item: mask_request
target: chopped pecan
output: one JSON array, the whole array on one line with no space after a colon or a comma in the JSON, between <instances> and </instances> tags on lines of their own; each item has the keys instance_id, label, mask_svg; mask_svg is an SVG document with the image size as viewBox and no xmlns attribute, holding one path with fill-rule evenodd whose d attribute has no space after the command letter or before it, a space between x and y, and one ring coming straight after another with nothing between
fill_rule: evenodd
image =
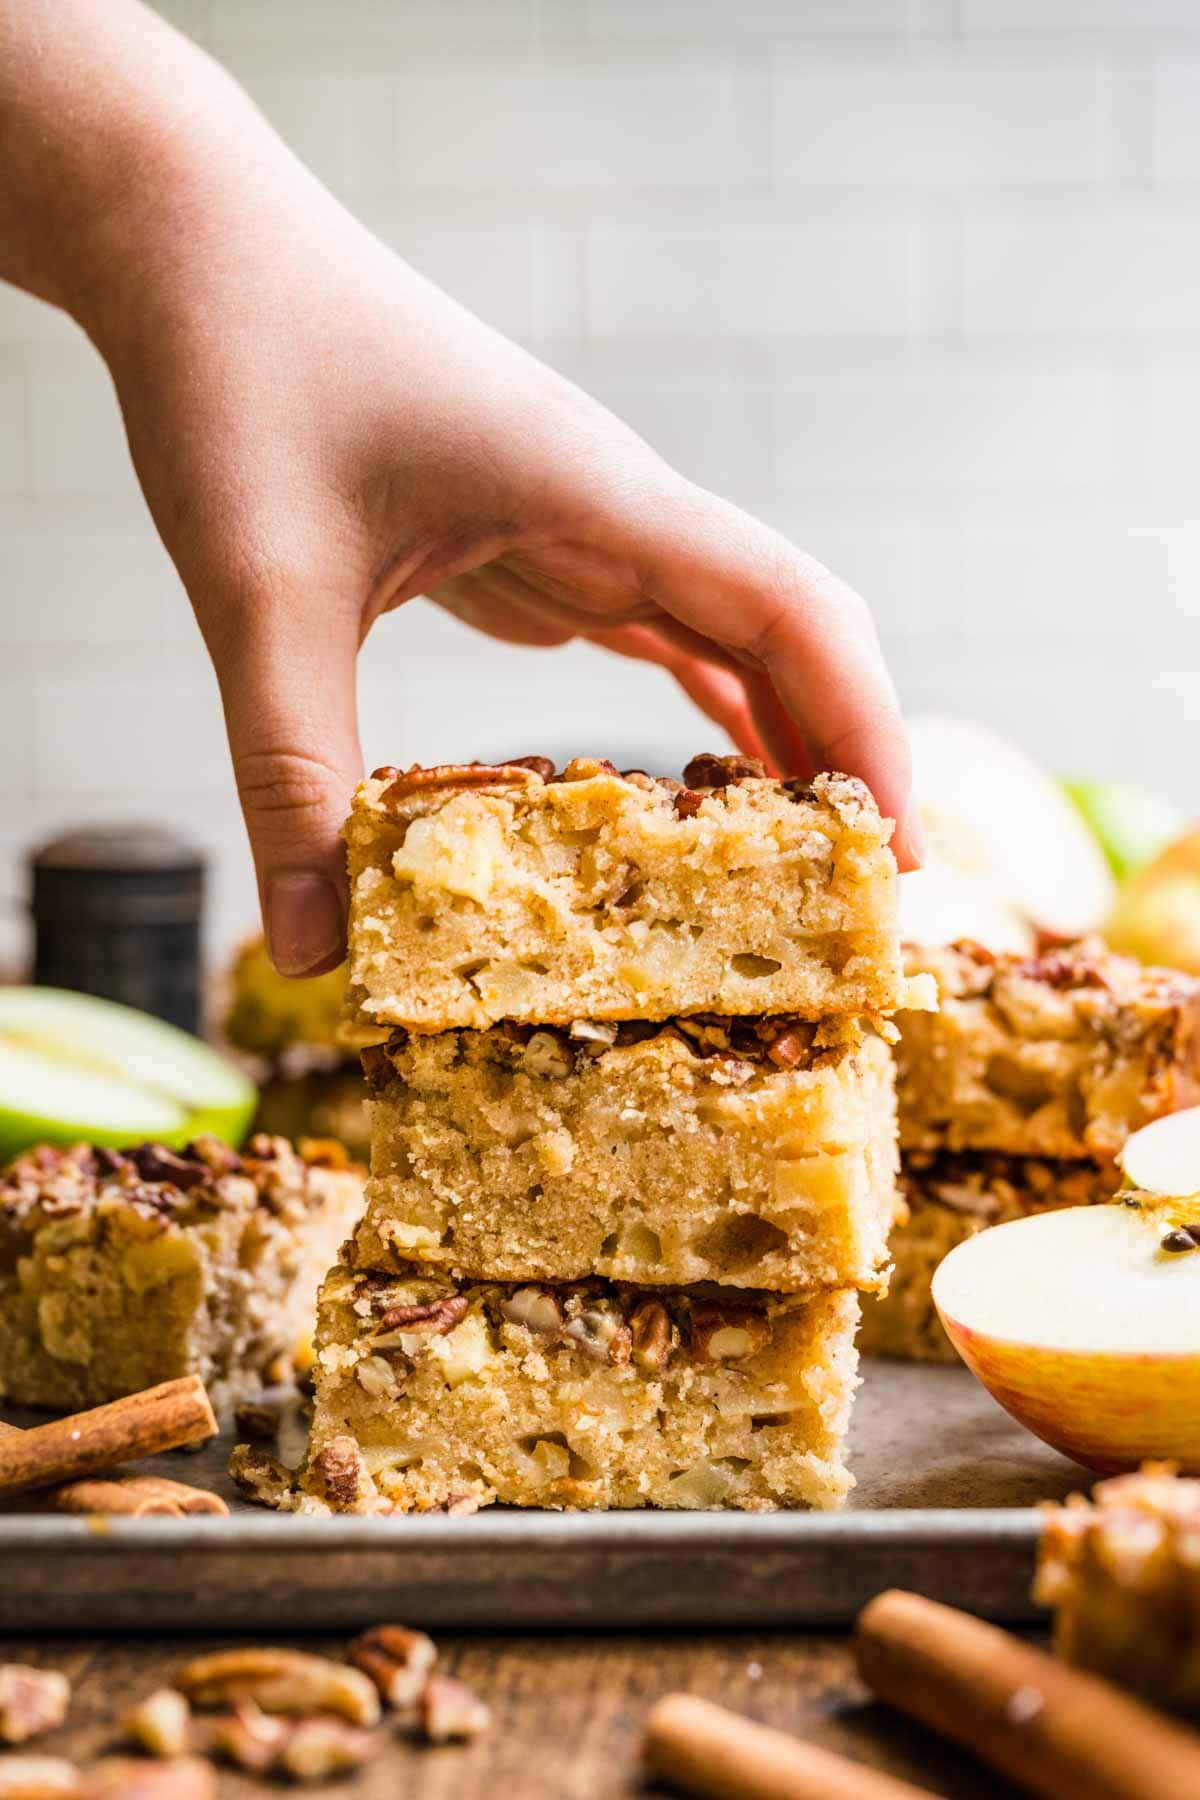
<instances>
[{"instance_id":1,"label":"chopped pecan","mask_svg":"<svg viewBox=\"0 0 1200 1800\"><path fill-rule=\"evenodd\" d=\"M184 1755L189 1748L191 1716L188 1700L177 1689L163 1687L155 1690L126 1715L124 1722L125 1734L149 1754L158 1758L170 1758Z\"/></svg>"},{"instance_id":2,"label":"chopped pecan","mask_svg":"<svg viewBox=\"0 0 1200 1800\"><path fill-rule=\"evenodd\" d=\"M273 1771L292 1727L292 1722L283 1718L269 1717L253 1704L242 1701L231 1714L218 1716L208 1721L208 1741L212 1753L253 1774L266 1774Z\"/></svg>"},{"instance_id":3,"label":"chopped pecan","mask_svg":"<svg viewBox=\"0 0 1200 1800\"><path fill-rule=\"evenodd\" d=\"M693 817L699 812L704 796L688 788L682 788L674 795L673 806L677 817L686 819Z\"/></svg>"},{"instance_id":4,"label":"chopped pecan","mask_svg":"<svg viewBox=\"0 0 1200 1800\"><path fill-rule=\"evenodd\" d=\"M771 1336L770 1323L763 1314L748 1308L713 1302L698 1302L693 1305L691 1315L691 1343L695 1355L702 1359L721 1362L740 1360L755 1354L769 1343Z\"/></svg>"},{"instance_id":5,"label":"chopped pecan","mask_svg":"<svg viewBox=\"0 0 1200 1800\"><path fill-rule=\"evenodd\" d=\"M276 1458L261 1447L242 1443L236 1445L231 1453L228 1468L231 1479L245 1497L255 1503L278 1509L291 1499L294 1487L294 1475Z\"/></svg>"},{"instance_id":6,"label":"chopped pecan","mask_svg":"<svg viewBox=\"0 0 1200 1800\"><path fill-rule=\"evenodd\" d=\"M183 1156L159 1144L144 1143L128 1151L127 1155L144 1182L169 1183L186 1192L211 1180L213 1172L208 1164L199 1158Z\"/></svg>"},{"instance_id":7,"label":"chopped pecan","mask_svg":"<svg viewBox=\"0 0 1200 1800\"><path fill-rule=\"evenodd\" d=\"M338 1510L351 1510L366 1503L371 1493L371 1480L357 1443L351 1436L340 1436L329 1440L312 1458L309 1467L310 1478L319 1497Z\"/></svg>"},{"instance_id":8,"label":"chopped pecan","mask_svg":"<svg viewBox=\"0 0 1200 1800\"><path fill-rule=\"evenodd\" d=\"M377 1328L380 1333L399 1330L412 1331L427 1331L434 1335L445 1335L461 1322L469 1309L469 1300L464 1295L452 1295L425 1303L389 1307L381 1317Z\"/></svg>"},{"instance_id":9,"label":"chopped pecan","mask_svg":"<svg viewBox=\"0 0 1200 1800\"><path fill-rule=\"evenodd\" d=\"M375 1746L368 1733L339 1719L320 1716L293 1722L273 1766L279 1772L298 1782L323 1782L360 1768L368 1760Z\"/></svg>"},{"instance_id":10,"label":"chopped pecan","mask_svg":"<svg viewBox=\"0 0 1200 1800\"><path fill-rule=\"evenodd\" d=\"M515 1289L501 1301L500 1312L507 1321L524 1326L532 1332L549 1336L557 1335L563 1327L564 1314L557 1296L549 1289L533 1285L527 1285Z\"/></svg>"},{"instance_id":11,"label":"chopped pecan","mask_svg":"<svg viewBox=\"0 0 1200 1800\"><path fill-rule=\"evenodd\" d=\"M565 1329L564 1335L594 1360L622 1366L631 1359L631 1334L617 1309L604 1306L595 1306L586 1309L573 1318Z\"/></svg>"},{"instance_id":12,"label":"chopped pecan","mask_svg":"<svg viewBox=\"0 0 1200 1800\"><path fill-rule=\"evenodd\" d=\"M638 1366L650 1372L659 1372L667 1366L671 1351L671 1323L666 1308L658 1301L645 1301L636 1307L629 1320L632 1358Z\"/></svg>"},{"instance_id":13,"label":"chopped pecan","mask_svg":"<svg viewBox=\"0 0 1200 1800\"><path fill-rule=\"evenodd\" d=\"M703 753L690 760L683 770L684 784L690 788L720 789L750 779L763 779L766 773L764 765L757 759L738 755L720 756L709 753Z\"/></svg>"},{"instance_id":14,"label":"chopped pecan","mask_svg":"<svg viewBox=\"0 0 1200 1800\"><path fill-rule=\"evenodd\" d=\"M82 1772L66 1759L51 1756L19 1755L0 1758L0 1800L89 1800L94 1790L86 1783Z\"/></svg>"},{"instance_id":15,"label":"chopped pecan","mask_svg":"<svg viewBox=\"0 0 1200 1800\"><path fill-rule=\"evenodd\" d=\"M364 1078L368 1086L375 1091L384 1087L395 1078L395 1069L390 1056L390 1044L377 1043L363 1047L360 1051L360 1060Z\"/></svg>"},{"instance_id":16,"label":"chopped pecan","mask_svg":"<svg viewBox=\"0 0 1200 1800\"><path fill-rule=\"evenodd\" d=\"M491 1724L491 1711L467 1685L449 1676L434 1674L428 1678L421 1693L418 1705L419 1721L424 1736L431 1744L473 1740L488 1730Z\"/></svg>"},{"instance_id":17,"label":"chopped pecan","mask_svg":"<svg viewBox=\"0 0 1200 1800\"><path fill-rule=\"evenodd\" d=\"M393 1709L406 1710L416 1703L437 1658L436 1646L426 1634L400 1625L384 1625L372 1627L353 1640L347 1651L348 1659L374 1682L384 1702Z\"/></svg>"},{"instance_id":18,"label":"chopped pecan","mask_svg":"<svg viewBox=\"0 0 1200 1800\"><path fill-rule=\"evenodd\" d=\"M217 1786L214 1771L209 1763L198 1758L186 1757L157 1762L128 1757L105 1758L89 1771L85 1792L88 1800L217 1800Z\"/></svg>"},{"instance_id":19,"label":"chopped pecan","mask_svg":"<svg viewBox=\"0 0 1200 1800\"><path fill-rule=\"evenodd\" d=\"M806 1031L804 1027L793 1025L779 1032L767 1045L767 1058L782 1069L793 1069L805 1059L812 1042L811 1028Z\"/></svg>"},{"instance_id":20,"label":"chopped pecan","mask_svg":"<svg viewBox=\"0 0 1200 1800\"><path fill-rule=\"evenodd\" d=\"M42 1669L29 1665L12 1663L0 1665L0 1742L11 1745L23 1743L60 1725L66 1717L70 1699L70 1683L60 1671Z\"/></svg>"},{"instance_id":21,"label":"chopped pecan","mask_svg":"<svg viewBox=\"0 0 1200 1800\"><path fill-rule=\"evenodd\" d=\"M186 1664L177 1677L179 1689L198 1707L219 1707L248 1702L267 1713L331 1712L360 1725L374 1725L380 1716L379 1697L373 1684L359 1671L331 1659L296 1650L265 1647L249 1647L206 1654Z\"/></svg>"}]
</instances>

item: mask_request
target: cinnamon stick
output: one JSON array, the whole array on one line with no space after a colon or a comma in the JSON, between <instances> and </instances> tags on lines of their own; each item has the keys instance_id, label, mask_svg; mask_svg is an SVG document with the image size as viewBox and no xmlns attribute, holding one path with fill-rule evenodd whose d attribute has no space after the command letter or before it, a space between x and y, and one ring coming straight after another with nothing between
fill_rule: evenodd
<instances>
[{"instance_id":1,"label":"cinnamon stick","mask_svg":"<svg viewBox=\"0 0 1200 1800\"><path fill-rule=\"evenodd\" d=\"M202 1440L216 1433L217 1425L202 1382L194 1375L167 1382L97 1408L25 1430L0 1432L0 1493L18 1493L42 1489L106 1472L123 1463Z\"/></svg>"},{"instance_id":2,"label":"cinnamon stick","mask_svg":"<svg viewBox=\"0 0 1200 1800\"><path fill-rule=\"evenodd\" d=\"M668 1695L655 1706L647 1722L643 1755L650 1771L687 1792L717 1800L931 1800L926 1791L693 1696L680 1693Z\"/></svg>"},{"instance_id":3,"label":"cinnamon stick","mask_svg":"<svg viewBox=\"0 0 1200 1800\"><path fill-rule=\"evenodd\" d=\"M966 1748L1045 1800L1193 1800L1200 1794L1200 1736L1164 1717L1097 1677L1078 1672L999 1629L952 1608L906 1592L892 1591L879 1595L859 1616L854 1645L859 1675L879 1697Z\"/></svg>"},{"instance_id":4,"label":"cinnamon stick","mask_svg":"<svg viewBox=\"0 0 1200 1800\"><path fill-rule=\"evenodd\" d=\"M88 1479L71 1482L48 1490L40 1497L55 1510L75 1514L141 1517L146 1516L164 1516L227 1515L229 1510L225 1502L214 1493L158 1476L127 1476L114 1479Z\"/></svg>"}]
</instances>

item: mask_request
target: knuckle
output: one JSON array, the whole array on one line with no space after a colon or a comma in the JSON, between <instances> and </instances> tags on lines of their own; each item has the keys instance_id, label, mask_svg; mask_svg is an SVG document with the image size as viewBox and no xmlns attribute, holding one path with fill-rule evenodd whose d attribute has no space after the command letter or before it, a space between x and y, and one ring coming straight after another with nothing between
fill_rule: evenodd
<instances>
[{"instance_id":1,"label":"knuckle","mask_svg":"<svg viewBox=\"0 0 1200 1800\"><path fill-rule=\"evenodd\" d=\"M239 797L246 815L258 821L274 820L295 825L325 821L332 813L343 814L349 805L344 779L334 768L310 753L284 748L239 752L233 760Z\"/></svg>"}]
</instances>

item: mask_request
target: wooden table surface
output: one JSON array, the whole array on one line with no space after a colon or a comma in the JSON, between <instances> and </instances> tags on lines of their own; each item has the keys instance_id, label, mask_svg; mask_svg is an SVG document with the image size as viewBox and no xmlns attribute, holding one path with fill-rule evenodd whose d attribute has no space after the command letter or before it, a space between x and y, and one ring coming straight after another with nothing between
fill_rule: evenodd
<instances>
[{"instance_id":1,"label":"wooden table surface","mask_svg":"<svg viewBox=\"0 0 1200 1800\"><path fill-rule=\"evenodd\" d=\"M419 1748L397 1735L355 1780L292 1791L349 1796L356 1800L608 1800L655 1792L638 1776L641 1722L655 1699L671 1690L685 1689L803 1736L953 1800L1011 1800L1016 1791L960 1754L873 1702L857 1682L844 1635L723 1633L718 1636L446 1636L439 1639L443 1667L469 1682L494 1710L492 1733L470 1747ZM73 1686L69 1723L38 1746L84 1761L117 1748L120 1713L171 1676L186 1657L218 1646L218 1640L45 1640L20 1642L0 1639L0 1661L27 1661L64 1670ZM245 1800L279 1790L225 1771L220 1779L221 1800ZM331 1654L344 1647L341 1639L272 1639Z\"/></svg>"}]
</instances>

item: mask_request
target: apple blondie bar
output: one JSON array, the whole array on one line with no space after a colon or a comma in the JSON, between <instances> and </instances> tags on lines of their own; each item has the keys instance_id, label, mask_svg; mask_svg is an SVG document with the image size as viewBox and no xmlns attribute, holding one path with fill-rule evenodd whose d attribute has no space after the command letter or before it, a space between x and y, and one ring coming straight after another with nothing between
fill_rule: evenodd
<instances>
[{"instance_id":1,"label":"apple blondie bar","mask_svg":"<svg viewBox=\"0 0 1200 1800\"><path fill-rule=\"evenodd\" d=\"M385 1274L338 1267L323 1286L318 1311L315 1408L300 1505L350 1511L464 1509L493 1502L549 1508L838 1506L850 1485L841 1449L856 1379L857 1295L844 1290L805 1296L625 1288L597 1280L563 1286L462 1283L417 1268Z\"/></svg>"},{"instance_id":2,"label":"apple blondie bar","mask_svg":"<svg viewBox=\"0 0 1200 1800\"><path fill-rule=\"evenodd\" d=\"M859 1342L861 1351L908 1360L956 1362L958 1358L940 1322L929 1288L935 1268L954 1246L987 1227L1043 1211L1110 1200L1121 1179L1115 1168L1083 1163L976 1153L932 1155L906 1154L901 1173L902 1214L888 1245L894 1263L887 1294L865 1300Z\"/></svg>"},{"instance_id":3,"label":"apple blondie bar","mask_svg":"<svg viewBox=\"0 0 1200 1800\"><path fill-rule=\"evenodd\" d=\"M286 1053L298 1058L315 1053L326 1058L344 1054L343 1022L346 988L345 965L314 978L292 979L277 974L264 941L260 936L247 940L238 951L228 975L228 992L221 1026L226 1040L236 1050L270 1062Z\"/></svg>"},{"instance_id":4,"label":"apple blondie bar","mask_svg":"<svg viewBox=\"0 0 1200 1800\"><path fill-rule=\"evenodd\" d=\"M1200 1481L1175 1476L1165 1467L1149 1465L1139 1473L1120 1476L1096 1484L1091 1504L1080 1495L1047 1510L1034 1589L1034 1600L1055 1610L1054 1646L1065 1661L1106 1677L1160 1705L1200 1715Z\"/></svg>"},{"instance_id":5,"label":"apple blondie bar","mask_svg":"<svg viewBox=\"0 0 1200 1800\"><path fill-rule=\"evenodd\" d=\"M292 1356L313 1329L317 1289L363 1204L363 1171L350 1165L340 1145L306 1144L297 1152L283 1139L258 1136L239 1155L212 1137L200 1139L180 1152L149 1143L130 1149L37 1147L16 1159L0 1176L0 1396L10 1404L68 1411L95 1405L184 1374L199 1374L218 1412L290 1373Z\"/></svg>"},{"instance_id":6,"label":"apple blondie bar","mask_svg":"<svg viewBox=\"0 0 1200 1800\"><path fill-rule=\"evenodd\" d=\"M500 1281L571 1281L590 1275L667 1287L705 1281L791 1292L817 1286L880 1286L885 1277L888 1233L897 1209L894 1080L890 1048L872 1031L846 1019L817 1024L784 1016L752 1019L701 1014L660 1024L581 1022L566 1029L507 1024L487 1030L412 1036L402 1031L363 1054L372 1089L373 1155L366 1213L347 1257L356 1267L385 1269L412 1261Z\"/></svg>"},{"instance_id":7,"label":"apple blondie bar","mask_svg":"<svg viewBox=\"0 0 1200 1800\"><path fill-rule=\"evenodd\" d=\"M1158 1116L1200 1102L1200 980L1174 971L1147 968L1110 952L1093 940L1030 958L994 954L975 944L906 952L908 971L935 976L941 1001L938 1013L908 1012L896 1020L901 1033L897 1051L899 1122L902 1148L924 1151L987 1150L1025 1156L1112 1161L1129 1134Z\"/></svg>"},{"instance_id":8,"label":"apple blondie bar","mask_svg":"<svg viewBox=\"0 0 1200 1800\"><path fill-rule=\"evenodd\" d=\"M891 830L860 781L825 773L810 783L767 779L760 765L741 757L701 756L687 766L682 784L588 759L573 760L560 775L547 759L378 771L359 787L345 831L351 883L349 1001L360 1026L433 1032L513 1020L538 1024L670 1017L694 1012L886 1015L902 1004L918 1006L933 984L907 982L901 965Z\"/></svg>"}]
</instances>

